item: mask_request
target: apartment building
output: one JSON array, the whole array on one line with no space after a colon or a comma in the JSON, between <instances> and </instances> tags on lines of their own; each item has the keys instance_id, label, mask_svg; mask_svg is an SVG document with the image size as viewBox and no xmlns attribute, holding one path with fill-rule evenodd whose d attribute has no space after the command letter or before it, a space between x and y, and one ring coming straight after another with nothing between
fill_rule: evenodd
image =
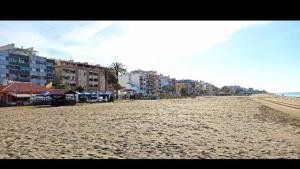
<instances>
[{"instance_id":1,"label":"apartment building","mask_svg":"<svg viewBox=\"0 0 300 169\"><path fill-rule=\"evenodd\" d=\"M32 82L43 86L46 85L47 81L47 67L46 58L38 56L31 56L30 59L30 69L31 67L30 74L30 81Z\"/></svg>"},{"instance_id":2,"label":"apartment building","mask_svg":"<svg viewBox=\"0 0 300 169\"><path fill-rule=\"evenodd\" d=\"M147 81L146 79L147 91L146 89L147 94L151 95L156 94L160 92L159 80L159 76L156 71L146 71L146 77Z\"/></svg>"},{"instance_id":3,"label":"apartment building","mask_svg":"<svg viewBox=\"0 0 300 169\"><path fill-rule=\"evenodd\" d=\"M11 44L0 47L1 52L2 64L2 68L5 68L4 72L2 70L2 77L5 78L5 83L9 80L13 80L26 82L30 81L30 74L29 61L30 51L25 49L20 48L16 48L15 49L14 44ZM3 73L6 72L6 76L5 77Z\"/></svg>"},{"instance_id":4,"label":"apartment building","mask_svg":"<svg viewBox=\"0 0 300 169\"><path fill-rule=\"evenodd\" d=\"M119 78L119 83L124 89L124 91L129 90L133 90L137 93L143 94L146 95L151 95L155 94L162 93L176 94L176 80L175 78L171 78L168 76L161 75L163 74L158 75L156 71L145 71L138 69L125 74L126 75L120 75Z\"/></svg>"},{"instance_id":5,"label":"apartment building","mask_svg":"<svg viewBox=\"0 0 300 169\"><path fill-rule=\"evenodd\" d=\"M120 81L118 81L120 85L126 89L132 88L131 87L130 73L125 73L127 74L119 75L118 80Z\"/></svg>"},{"instance_id":6,"label":"apartment building","mask_svg":"<svg viewBox=\"0 0 300 169\"><path fill-rule=\"evenodd\" d=\"M184 94L181 92L185 92L183 93L190 95L195 93L194 88L195 90L195 85L196 81L188 79L184 79L182 80L177 80L176 82L178 87L177 88L177 92L182 93L180 94ZM184 89L184 91L181 90Z\"/></svg>"},{"instance_id":7,"label":"apartment building","mask_svg":"<svg viewBox=\"0 0 300 169\"><path fill-rule=\"evenodd\" d=\"M8 83L9 74L8 59L8 52L6 51L0 51L0 84L4 85Z\"/></svg>"},{"instance_id":8,"label":"apartment building","mask_svg":"<svg viewBox=\"0 0 300 169\"><path fill-rule=\"evenodd\" d=\"M52 86L54 87L56 86L55 71L55 61L56 60L52 59L47 58L46 61L46 80L47 84L51 82L52 82Z\"/></svg>"},{"instance_id":9,"label":"apartment building","mask_svg":"<svg viewBox=\"0 0 300 169\"><path fill-rule=\"evenodd\" d=\"M8 71L5 81L12 80L24 82L29 82L30 80L30 62L29 57L32 55L36 55L36 51L34 51L31 49L16 48L14 44L11 44L0 47L0 49L4 55L2 55L2 58L6 58L7 62L8 60L6 67Z\"/></svg>"},{"instance_id":10,"label":"apartment building","mask_svg":"<svg viewBox=\"0 0 300 169\"><path fill-rule=\"evenodd\" d=\"M214 86L212 84L204 82L202 85L203 90L205 90L209 92L211 92Z\"/></svg>"},{"instance_id":11,"label":"apartment building","mask_svg":"<svg viewBox=\"0 0 300 169\"><path fill-rule=\"evenodd\" d=\"M146 94L146 90L147 88L146 84L147 80L146 76L145 71L139 70L135 70L125 74L119 76L119 83L124 89L125 90L133 90L136 92L134 93L142 94Z\"/></svg>"},{"instance_id":12,"label":"apartment building","mask_svg":"<svg viewBox=\"0 0 300 169\"><path fill-rule=\"evenodd\" d=\"M32 47L24 49L23 47L19 48L15 47L15 44L8 44L0 47L0 83L4 85L7 84L9 80L25 82L33 82L39 85L43 86L50 82L55 82L55 79L53 77L53 71L51 72L50 70L54 70L54 64L51 65L46 63L55 61L52 59L48 59L42 56L38 56L38 52L33 49Z\"/></svg>"},{"instance_id":13,"label":"apartment building","mask_svg":"<svg viewBox=\"0 0 300 169\"><path fill-rule=\"evenodd\" d=\"M169 82L170 82L170 78L169 76L165 76L161 74L159 76L159 82L160 92L163 93L167 93L170 85Z\"/></svg>"},{"instance_id":14,"label":"apartment building","mask_svg":"<svg viewBox=\"0 0 300 169\"><path fill-rule=\"evenodd\" d=\"M58 60L57 62L56 60L55 73L56 77L56 81L57 85L63 84L67 86L69 88L74 89L76 86L77 85L76 82L75 77L76 79L76 64L72 61L68 61ZM83 87L85 87L84 85Z\"/></svg>"},{"instance_id":15,"label":"apartment building","mask_svg":"<svg viewBox=\"0 0 300 169\"><path fill-rule=\"evenodd\" d=\"M160 85L159 83L160 89L160 91L161 93L176 94L176 79L174 78L170 78L169 76L165 76L161 74L159 77Z\"/></svg>"},{"instance_id":16,"label":"apartment building","mask_svg":"<svg viewBox=\"0 0 300 169\"><path fill-rule=\"evenodd\" d=\"M100 65L91 65L87 63L75 62L71 60L67 61L63 60L57 60L56 62L55 73L57 81L57 83L64 84L70 89L74 89L78 86L82 86L85 90L90 91L95 91L106 90L104 89L105 83L104 85L105 81Z\"/></svg>"},{"instance_id":17,"label":"apartment building","mask_svg":"<svg viewBox=\"0 0 300 169\"><path fill-rule=\"evenodd\" d=\"M176 79L174 78L170 78L169 81L170 91L169 89L169 94L177 94L176 91Z\"/></svg>"},{"instance_id":18,"label":"apartment building","mask_svg":"<svg viewBox=\"0 0 300 169\"><path fill-rule=\"evenodd\" d=\"M146 94L147 92L147 77L145 73L145 71L139 70L134 70L136 71L132 71L130 75L130 81L133 86L136 87L138 91L136 92L139 93Z\"/></svg>"}]
</instances>

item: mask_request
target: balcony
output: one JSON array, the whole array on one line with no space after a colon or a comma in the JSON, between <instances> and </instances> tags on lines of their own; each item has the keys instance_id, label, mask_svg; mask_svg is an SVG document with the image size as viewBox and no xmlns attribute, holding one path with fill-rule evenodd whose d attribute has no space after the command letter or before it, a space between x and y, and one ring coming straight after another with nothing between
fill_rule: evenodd
<instances>
[{"instance_id":1,"label":"balcony","mask_svg":"<svg viewBox=\"0 0 300 169\"><path fill-rule=\"evenodd\" d=\"M44 72L40 72L33 71L29 72L32 74L30 75L40 76L44 76L48 75Z\"/></svg>"},{"instance_id":2,"label":"balcony","mask_svg":"<svg viewBox=\"0 0 300 169\"><path fill-rule=\"evenodd\" d=\"M69 76L61 76L63 80L70 80L72 78Z\"/></svg>"},{"instance_id":3,"label":"balcony","mask_svg":"<svg viewBox=\"0 0 300 169\"><path fill-rule=\"evenodd\" d=\"M8 61L6 60L0 60L0 65L8 65Z\"/></svg>"},{"instance_id":4,"label":"balcony","mask_svg":"<svg viewBox=\"0 0 300 169\"><path fill-rule=\"evenodd\" d=\"M76 70L72 69L62 69L62 72L65 73L75 74L76 72Z\"/></svg>"},{"instance_id":5,"label":"balcony","mask_svg":"<svg viewBox=\"0 0 300 169\"><path fill-rule=\"evenodd\" d=\"M20 72L29 73L30 71L30 69L22 68L19 69Z\"/></svg>"},{"instance_id":6,"label":"balcony","mask_svg":"<svg viewBox=\"0 0 300 169\"><path fill-rule=\"evenodd\" d=\"M43 85L46 84L46 80L38 79L31 79L31 82L36 83Z\"/></svg>"},{"instance_id":7,"label":"balcony","mask_svg":"<svg viewBox=\"0 0 300 169\"><path fill-rule=\"evenodd\" d=\"M4 69L0 68L0 72L1 74L5 74L9 73L9 70L8 69Z\"/></svg>"},{"instance_id":8,"label":"balcony","mask_svg":"<svg viewBox=\"0 0 300 169\"><path fill-rule=\"evenodd\" d=\"M50 67L48 66L46 67L47 71L55 71L55 67Z\"/></svg>"}]
</instances>

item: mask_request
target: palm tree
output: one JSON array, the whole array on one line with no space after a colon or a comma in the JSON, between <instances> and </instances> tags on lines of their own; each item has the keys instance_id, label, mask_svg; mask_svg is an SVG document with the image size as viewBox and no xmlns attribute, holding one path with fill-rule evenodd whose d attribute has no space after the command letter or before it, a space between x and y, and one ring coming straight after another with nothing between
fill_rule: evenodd
<instances>
[{"instance_id":1,"label":"palm tree","mask_svg":"<svg viewBox=\"0 0 300 169\"><path fill-rule=\"evenodd\" d=\"M112 73L111 74L111 69L106 67L102 67L101 70L104 75L105 81L105 94L107 92L107 88L109 79Z\"/></svg>"},{"instance_id":2,"label":"palm tree","mask_svg":"<svg viewBox=\"0 0 300 169\"><path fill-rule=\"evenodd\" d=\"M110 67L114 72L114 73L116 80L116 84L114 85L119 86L118 83L119 85L119 81L118 78L120 73L121 75L126 73L126 69L125 69L123 64L118 62L113 62L115 63L112 63ZM119 88L116 88L116 99L118 99L118 92Z\"/></svg>"}]
</instances>

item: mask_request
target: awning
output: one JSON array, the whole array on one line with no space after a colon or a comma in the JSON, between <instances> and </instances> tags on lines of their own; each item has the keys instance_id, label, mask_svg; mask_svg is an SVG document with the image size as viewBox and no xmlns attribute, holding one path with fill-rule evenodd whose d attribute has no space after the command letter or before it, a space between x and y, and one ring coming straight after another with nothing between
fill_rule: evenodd
<instances>
[{"instance_id":1,"label":"awning","mask_svg":"<svg viewBox=\"0 0 300 169\"><path fill-rule=\"evenodd\" d=\"M8 94L14 97L21 98L30 98L31 96L31 94L20 94L10 93Z\"/></svg>"}]
</instances>

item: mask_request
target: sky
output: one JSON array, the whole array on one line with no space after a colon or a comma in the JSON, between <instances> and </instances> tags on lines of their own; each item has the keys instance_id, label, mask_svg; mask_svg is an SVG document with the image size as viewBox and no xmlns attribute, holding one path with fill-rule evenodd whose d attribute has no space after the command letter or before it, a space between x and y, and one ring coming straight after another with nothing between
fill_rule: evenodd
<instances>
[{"instance_id":1,"label":"sky","mask_svg":"<svg viewBox=\"0 0 300 169\"><path fill-rule=\"evenodd\" d=\"M129 72L136 69L149 70L155 70L159 73L180 79L187 79L202 80L213 84L219 87L226 85L238 85L271 92L300 92L300 21L295 21L0 21L0 46L15 42L16 47L33 48L39 51L39 55L51 58L77 61L108 66L113 62L122 62Z\"/></svg>"}]
</instances>

